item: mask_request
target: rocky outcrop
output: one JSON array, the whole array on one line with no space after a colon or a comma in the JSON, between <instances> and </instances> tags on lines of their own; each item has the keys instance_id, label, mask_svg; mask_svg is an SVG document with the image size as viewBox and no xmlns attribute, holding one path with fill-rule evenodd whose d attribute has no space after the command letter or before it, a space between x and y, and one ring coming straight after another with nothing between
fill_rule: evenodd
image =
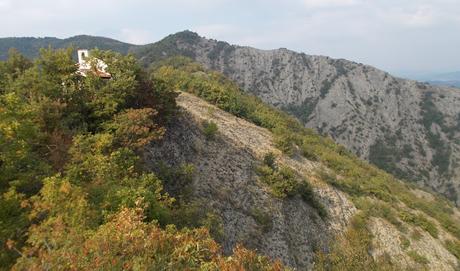
<instances>
[{"instance_id":1,"label":"rocky outcrop","mask_svg":"<svg viewBox=\"0 0 460 271\"><path fill-rule=\"evenodd\" d=\"M416 226L406 233L403 233L394 226L383 219L377 218L373 218L370 224L370 228L374 236L374 249L372 253L374 257L382 257L389 256L402 267L411 270L454 270L458 267L456 258L437 240L426 232ZM417 238L412 237L418 234Z\"/></svg>"},{"instance_id":2,"label":"rocky outcrop","mask_svg":"<svg viewBox=\"0 0 460 271\"><path fill-rule=\"evenodd\" d=\"M191 32L184 32L168 37L159 43L148 45L137 51L138 57L147 64L159 59L178 54L191 57L208 68L220 71L240 85L242 89L259 97L266 102L293 114L306 125L330 136L362 158L366 159L399 177L410 180L444 194L459 205L460 201L460 169L457 165L460 161L460 89L437 87L413 81L396 78L387 73L366 65L322 56L312 56L283 49L265 51L202 38Z\"/></svg>"},{"instance_id":3,"label":"rocky outcrop","mask_svg":"<svg viewBox=\"0 0 460 271\"><path fill-rule=\"evenodd\" d=\"M157 164L165 162L170 166L179 166L184 163L193 164L196 170L193 180L194 197L201 199L222 218L224 233L223 248L228 254L238 242L273 258L279 258L287 265L303 269L311 266L315 251L326 249L333 236L341 232L347 227L348 221L356 211L353 205L342 192L317 181L311 180L315 188L315 192L328 210L328 218L324 219L319 216L317 210L304 202L299 196L283 199L276 198L269 193L268 188L259 182L255 169L266 153L272 152L277 155L279 163L289 166L299 175L309 178L318 165L303 158L296 160L284 156L272 144L270 132L220 110L189 94L182 93L177 101L182 108L182 114L172 125L162 141L153 145L147 150L146 157L149 165L154 171ZM214 140L207 139L202 130L203 120L211 120L218 125L218 134ZM271 226L264 225L256 218L261 215L266 215Z\"/></svg>"},{"instance_id":4,"label":"rocky outcrop","mask_svg":"<svg viewBox=\"0 0 460 271\"><path fill-rule=\"evenodd\" d=\"M328 251L330 244L347 229L353 216L359 212L344 193L316 178L314 173L318 168L325 169L324 165L299 157L290 157L283 154L273 146L272 135L269 131L223 111L190 94L181 93L177 100L181 110L180 116L172 122L162 141L153 143L146 149L145 156L147 164L154 172L160 162L176 168L183 164L193 164L196 170L192 182L193 197L202 201L222 219L224 234L221 242L225 252L230 253L236 244L243 244L273 258L281 259L286 265L302 270L311 269L316 251ZM457 240L453 236L446 232L438 224L439 238L434 238L422 229L415 226L403 223L406 230L402 231L381 218L371 218L367 224L373 236L373 245L371 253L375 258L390 256L393 262L403 267L431 268L435 270L454 270L459 261L442 246L446 240ZM274 197L267 186L260 181L255 170L267 152L275 153L278 163L287 166L304 178L308 179L321 203L325 206L328 214L325 218L320 217L316 209L303 201L299 196L282 199ZM218 130L214 139L207 138L203 130L203 121L211 121L217 124ZM432 195L419 189L412 192L428 201L433 200ZM460 217L458 210L454 209L453 214L456 218ZM420 236L415 239L412 235L416 231ZM265 222L259 219L261 215L265 216ZM419 264L420 259L428 261Z\"/></svg>"}]
</instances>

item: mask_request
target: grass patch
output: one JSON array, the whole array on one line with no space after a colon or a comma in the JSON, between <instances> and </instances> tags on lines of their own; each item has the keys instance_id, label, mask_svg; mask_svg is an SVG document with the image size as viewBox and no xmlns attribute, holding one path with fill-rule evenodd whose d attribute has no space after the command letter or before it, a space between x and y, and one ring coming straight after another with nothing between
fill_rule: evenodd
<instances>
[{"instance_id":1,"label":"grass patch","mask_svg":"<svg viewBox=\"0 0 460 271\"><path fill-rule=\"evenodd\" d=\"M456 258L460 260L460 241L457 240L453 241L449 240L445 242L445 246L449 252L453 254Z\"/></svg>"},{"instance_id":2,"label":"grass patch","mask_svg":"<svg viewBox=\"0 0 460 271\"><path fill-rule=\"evenodd\" d=\"M408 248L409 248L410 244L411 244L410 240L406 237L402 235L401 235L399 239L400 239L401 248L405 250Z\"/></svg>"},{"instance_id":3,"label":"grass patch","mask_svg":"<svg viewBox=\"0 0 460 271\"><path fill-rule=\"evenodd\" d=\"M218 131L218 127L217 124L212 121L204 121L202 124L204 134L207 140L214 140Z\"/></svg>"},{"instance_id":4,"label":"grass patch","mask_svg":"<svg viewBox=\"0 0 460 271\"><path fill-rule=\"evenodd\" d=\"M368 198L358 198L354 200L354 201L357 208L362 210L364 215L367 217L377 217L382 218L389 222L393 225L397 227L401 232L407 232L407 228L403 224L398 218L398 213L387 203L375 200Z\"/></svg>"},{"instance_id":5,"label":"grass patch","mask_svg":"<svg viewBox=\"0 0 460 271\"><path fill-rule=\"evenodd\" d=\"M411 234L411 236L410 236L412 240L417 241L421 240L423 236L419 230L418 229L414 229Z\"/></svg>"},{"instance_id":6,"label":"grass patch","mask_svg":"<svg viewBox=\"0 0 460 271\"><path fill-rule=\"evenodd\" d=\"M415 251L414 250L410 250L412 251L407 252L407 255L417 263L424 265L426 265L430 263L428 259L425 256L421 255Z\"/></svg>"},{"instance_id":7,"label":"grass patch","mask_svg":"<svg viewBox=\"0 0 460 271\"><path fill-rule=\"evenodd\" d=\"M256 171L262 182L270 187L270 191L275 197L281 198L292 197L296 195L300 195L303 201L310 205L317 210L319 215L323 218L327 216L327 212L324 206L321 204L307 180L298 178L293 170L286 166L278 166L275 161L275 156L271 153L267 153L264 157L264 164L258 167Z\"/></svg>"},{"instance_id":8,"label":"grass patch","mask_svg":"<svg viewBox=\"0 0 460 271\"><path fill-rule=\"evenodd\" d=\"M330 251L327 253L320 251L316 253L315 264L314 270L318 271L367 270L374 270L378 271L383 270L401 270L398 266L390 262L387 257L381 257L375 260L370 254L369 252L372 248L372 235L367 227L367 218L361 213L356 216L352 219L351 224L347 230L343 235L339 237L337 241L330 247Z\"/></svg>"},{"instance_id":9,"label":"grass patch","mask_svg":"<svg viewBox=\"0 0 460 271\"><path fill-rule=\"evenodd\" d=\"M435 224L428 220L425 216L421 214L417 214L417 215L407 212L402 212L400 213L400 217L404 222L409 223L413 225L421 227L423 229L429 233L432 237L437 238L438 238L439 231L438 230Z\"/></svg>"}]
</instances>

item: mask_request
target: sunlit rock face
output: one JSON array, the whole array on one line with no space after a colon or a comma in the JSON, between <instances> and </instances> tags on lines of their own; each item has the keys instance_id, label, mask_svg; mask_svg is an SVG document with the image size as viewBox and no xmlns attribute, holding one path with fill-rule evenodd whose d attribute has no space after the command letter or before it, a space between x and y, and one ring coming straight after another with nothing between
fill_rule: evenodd
<instances>
[{"instance_id":1,"label":"sunlit rock face","mask_svg":"<svg viewBox=\"0 0 460 271\"><path fill-rule=\"evenodd\" d=\"M259 97L263 100L296 116L308 127L313 128L344 145L354 153L401 178L410 180L443 194L456 203L460 204L460 115L460 90L454 88L440 87L394 77L387 73L370 66L341 59L334 59L323 56L313 56L284 49L270 50L259 50L254 48L231 45L227 43L203 38L192 32L183 32L170 36L156 44L148 45L137 52L144 64L173 55L186 55L207 67L221 72L239 84L242 89Z\"/></svg>"}]
</instances>

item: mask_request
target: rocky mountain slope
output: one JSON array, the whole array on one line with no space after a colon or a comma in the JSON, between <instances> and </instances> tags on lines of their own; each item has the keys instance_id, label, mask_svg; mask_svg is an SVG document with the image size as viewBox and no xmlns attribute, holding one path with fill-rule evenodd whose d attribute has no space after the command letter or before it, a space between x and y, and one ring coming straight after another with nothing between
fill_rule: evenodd
<instances>
[{"instance_id":1,"label":"rocky mountain slope","mask_svg":"<svg viewBox=\"0 0 460 271\"><path fill-rule=\"evenodd\" d=\"M160 59L175 55L182 55L190 57L208 68L221 72L239 84L242 89L259 97L264 101L288 112L299 118L307 127L311 127L341 143L360 157L399 177L413 181L443 194L458 204L460 203L460 169L458 165L460 157L460 90L452 88L433 86L413 81L396 78L387 73L363 64L321 56L312 56L283 49L265 51L252 48L232 45L219 41L205 39L192 32L185 31L168 37L157 43L137 48L133 50L146 66Z\"/></svg>"},{"instance_id":2,"label":"rocky mountain slope","mask_svg":"<svg viewBox=\"0 0 460 271\"><path fill-rule=\"evenodd\" d=\"M272 135L269 131L223 111L190 94L181 93L177 101L182 111L181 117L172 124L162 142L152 144L145 153L152 170L156 171L159 163L167 162L168 166L178 167L183 164L193 164L196 169L192 183L194 196L206 202L222 219L224 230L222 243L225 252L229 253L236 244L243 244L273 258L279 258L287 265L302 270L311 268L317 251L329 251L334 240L345 232L357 210L346 194L315 177L315 172L323 167L321 163L310 161L302 157L293 158L282 154L274 145ZM369 227L374 238L371 254L376 258L388 256L395 265L405 268L425 268L429 270L454 270L458 264L457 259L443 246L443 242L455 238L441 228L439 236L435 238L421 228L404 223L405 233L384 219L373 217L369 222ZM300 196L281 199L273 196L255 173L255 169L267 152L273 152L277 157L277 163L290 167L299 175L311 180L315 193L328 212L328 217L320 217L316 209L303 201ZM202 124L205 120L217 123L218 131L215 139L209 140L203 131ZM421 197L425 196L427 201L433 200L432 196L422 191L412 190ZM457 220L460 214L456 211L453 215ZM263 214L268 219L262 220ZM411 237L416 232L417 238Z\"/></svg>"},{"instance_id":3,"label":"rocky mountain slope","mask_svg":"<svg viewBox=\"0 0 460 271\"><path fill-rule=\"evenodd\" d=\"M113 71L113 80L75 76L70 83L68 71L76 69L70 51L49 51L33 64L13 54L14 61L0 62L2 69L1 124L3 136L2 169L10 173L1 175L3 179L1 240L6 245L0 248L3 263L14 265L13 270L48 269L52 266L108 268L116 264L121 268L219 269L209 252L218 257L221 265L237 259L239 267L225 269L260 270L266 261L260 254L269 256L299 270L457 270L460 257L460 212L452 204L438 196L401 181L358 158L330 139L319 135L285 113L240 90L237 84L217 72L209 70L182 56L157 63L151 71L142 71L132 56L124 56L111 52L97 52ZM58 149L29 149L29 145L62 146ZM243 258L239 243L258 252L246 251ZM221 249L213 240L219 241L228 257L220 257ZM15 189L33 194L29 200L25 194L16 194ZM136 208L136 219L125 208ZM34 176L47 176L42 184ZM119 207L125 209L112 220ZM59 101L66 101L70 106L61 105ZM185 91L177 97L175 90ZM281 270L277 262L274 270ZM41 128L43 134L35 134ZM35 162L42 157L42 163Z\"/></svg>"},{"instance_id":4,"label":"rocky mountain slope","mask_svg":"<svg viewBox=\"0 0 460 271\"><path fill-rule=\"evenodd\" d=\"M285 264L296 267L308 267L312 263L315 250L326 247L328 241L334 233L339 233L345 229L350 218L356 210L343 193L327 186L318 189L331 214L331 218L324 222L315 209L304 202L298 197L282 200L275 198L258 182L255 167L267 152L271 152L282 155L273 145L270 132L220 110L198 98L183 92L177 101L183 110L182 116L169 130L171 131L160 144L153 145L147 153L148 159L153 167L159 162L167 162L169 166L177 167L183 164L192 163L196 169L193 186L197 197L204 200L212 210L216 210L223 219L225 240L223 246L225 252L230 253L236 244L243 243L246 247L255 248L264 254L276 258L282 259ZM295 160L281 156L280 162L294 168L297 174L309 176L317 165L305 159ZM217 124L219 130L215 140L208 140L200 128L204 120L211 120ZM258 214L265 214L270 217L270 228L265 228L256 218Z\"/></svg>"},{"instance_id":5,"label":"rocky mountain slope","mask_svg":"<svg viewBox=\"0 0 460 271\"><path fill-rule=\"evenodd\" d=\"M457 166L460 158L459 144L460 118L460 90L453 88L432 86L414 81L395 78L389 74L369 66L340 59L333 59L322 56L312 56L283 49L265 51L252 48L232 45L225 42L205 39L192 32L186 31L170 36L157 43L143 46L136 46L109 39L89 36L78 36L67 39L45 38L0 38L0 59L6 58L8 49L14 47L27 56L36 57L39 48L49 46L61 48L73 45L78 47L108 49L124 53L131 52L136 54L146 66L164 58L176 55L183 55L191 58L207 67L221 72L239 84L241 88L286 111L299 118L305 125L331 137L362 158L399 177L413 181L443 194L460 205L460 170Z\"/></svg>"}]
</instances>

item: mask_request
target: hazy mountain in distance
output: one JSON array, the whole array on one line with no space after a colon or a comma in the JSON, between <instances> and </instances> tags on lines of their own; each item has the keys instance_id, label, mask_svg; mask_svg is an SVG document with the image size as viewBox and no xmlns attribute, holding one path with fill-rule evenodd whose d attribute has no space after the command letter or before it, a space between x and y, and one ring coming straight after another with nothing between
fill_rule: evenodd
<instances>
[{"instance_id":1,"label":"hazy mountain in distance","mask_svg":"<svg viewBox=\"0 0 460 271\"><path fill-rule=\"evenodd\" d=\"M453 72L436 73L434 72L395 72L395 74L401 77L419 81L426 82L433 85L444 86L455 87L460 88L460 71L455 71Z\"/></svg>"},{"instance_id":2,"label":"hazy mountain in distance","mask_svg":"<svg viewBox=\"0 0 460 271\"><path fill-rule=\"evenodd\" d=\"M10 48L15 48L24 55L29 58L34 58L38 56L39 50L41 48L47 48L50 46L53 48L66 48L70 46L73 46L77 48L85 48L89 49L98 48L104 50L113 50L125 54L132 48L136 46L134 45L107 38L84 35L80 35L65 39L61 39L52 37L37 38L31 37L18 37L0 38L0 60L5 60L8 56L8 52Z\"/></svg>"},{"instance_id":3,"label":"hazy mountain in distance","mask_svg":"<svg viewBox=\"0 0 460 271\"><path fill-rule=\"evenodd\" d=\"M425 81L429 82L430 84L451 86L460 88L460 71L456 71L458 72L453 72L438 74L433 75L426 78Z\"/></svg>"}]
</instances>

